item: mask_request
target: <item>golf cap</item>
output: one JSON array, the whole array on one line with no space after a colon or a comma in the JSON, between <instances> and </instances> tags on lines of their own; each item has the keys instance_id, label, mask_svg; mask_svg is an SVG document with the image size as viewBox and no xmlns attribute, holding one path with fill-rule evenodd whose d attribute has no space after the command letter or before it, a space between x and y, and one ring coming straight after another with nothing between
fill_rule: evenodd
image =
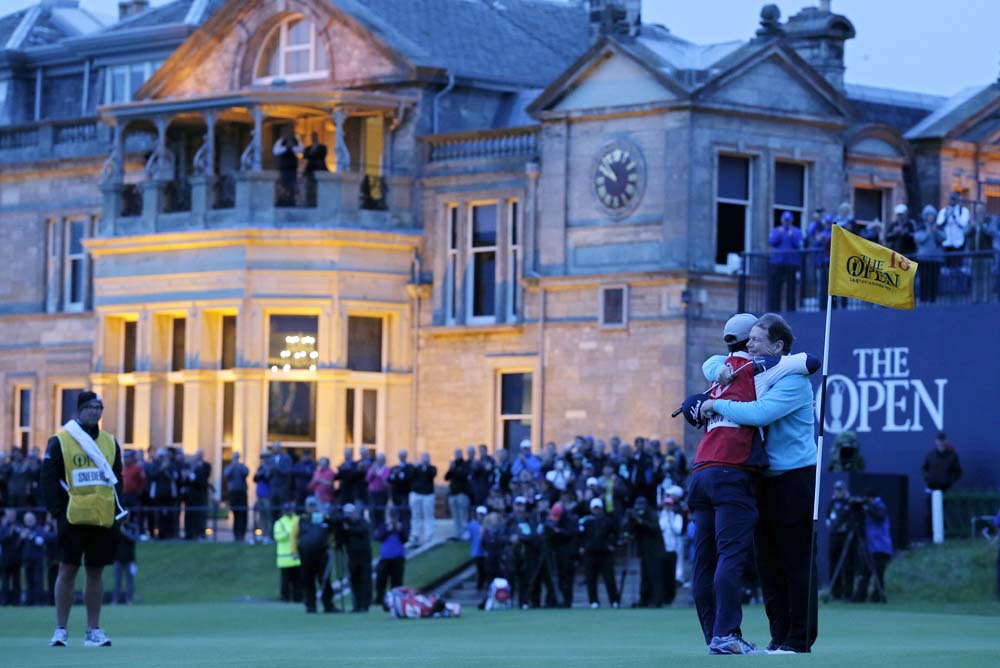
<instances>
[{"instance_id":1,"label":"golf cap","mask_svg":"<svg viewBox=\"0 0 1000 668\"><path fill-rule=\"evenodd\" d=\"M353 512L356 510L356 506L352 503L348 503L344 505L342 509L345 514L348 514Z\"/></svg>"},{"instance_id":2,"label":"golf cap","mask_svg":"<svg viewBox=\"0 0 1000 668\"><path fill-rule=\"evenodd\" d=\"M598 481L596 477L590 477L586 479L586 484L588 487L592 486L596 486L598 485Z\"/></svg>"},{"instance_id":3,"label":"golf cap","mask_svg":"<svg viewBox=\"0 0 1000 668\"><path fill-rule=\"evenodd\" d=\"M845 488L845 483L839 480L834 483L834 488L838 489L842 489Z\"/></svg>"},{"instance_id":4,"label":"golf cap","mask_svg":"<svg viewBox=\"0 0 1000 668\"><path fill-rule=\"evenodd\" d=\"M898 215L902 214L904 215L908 213L908 209L907 205L903 204L899 204L894 208L894 213Z\"/></svg>"},{"instance_id":5,"label":"golf cap","mask_svg":"<svg viewBox=\"0 0 1000 668\"><path fill-rule=\"evenodd\" d=\"M598 498L595 498L590 501L590 508L592 509L599 508L603 509L604 507L602 500Z\"/></svg>"},{"instance_id":6,"label":"golf cap","mask_svg":"<svg viewBox=\"0 0 1000 668\"><path fill-rule=\"evenodd\" d=\"M78 395L77 402L77 409L78 411L88 404L94 402L103 407L103 403L99 395L92 391L83 391Z\"/></svg>"},{"instance_id":7,"label":"golf cap","mask_svg":"<svg viewBox=\"0 0 1000 668\"><path fill-rule=\"evenodd\" d=\"M728 320L724 328L724 334L723 338L726 343L736 343L748 340L750 335L751 330L757 321L757 317L748 313L741 313L733 316Z\"/></svg>"},{"instance_id":8,"label":"golf cap","mask_svg":"<svg viewBox=\"0 0 1000 668\"><path fill-rule=\"evenodd\" d=\"M526 505L526 498L523 496L518 496L513 500L514 505Z\"/></svg>"},{"instance_id":9,"label":"golf cap","mask_svg":"<svg viewBox=\"0 0 1000 668\"><path fill-rule=\"evenodd\" d=\"M478 515L484 515L488 514L487 508L484 506L477 506L474 512Z\"/></svg>"}]
</instances>

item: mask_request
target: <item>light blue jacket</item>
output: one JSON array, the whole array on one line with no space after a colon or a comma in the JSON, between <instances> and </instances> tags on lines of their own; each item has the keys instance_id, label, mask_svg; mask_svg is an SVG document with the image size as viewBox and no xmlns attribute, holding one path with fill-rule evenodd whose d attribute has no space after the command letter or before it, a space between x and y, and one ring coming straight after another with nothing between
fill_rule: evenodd
<instances>
[{"instance_id":1,"label":"light blue jacket","mask_svg":"<svg viewBox=\"0 0 1000 668\"><path fill-rule=\"evenodd\" d=\"M776 475L790 470L808 466L816 466L817 448L814 433L814 400L812 387L806 375L791 374L779 379L762 398L752 402L736 402L728 400L715 400L713 409L727 419L740 425L768 427L765 446L770 465L764 475ZM703 371L707 380L714 381L725 362L725 356L713 356L704 363Z\"/></svg>"}]
</instances>

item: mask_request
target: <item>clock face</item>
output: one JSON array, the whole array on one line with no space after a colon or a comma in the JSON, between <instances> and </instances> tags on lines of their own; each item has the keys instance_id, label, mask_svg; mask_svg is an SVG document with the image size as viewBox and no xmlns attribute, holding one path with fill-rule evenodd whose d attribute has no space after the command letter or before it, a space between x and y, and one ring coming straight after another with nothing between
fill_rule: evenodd
<instances>
[{"instance_id":1,"label":"clock face","mask_svg":"<svg viewBox=\"0 0 1000 668\"><path fill-rule=\"evenodd\" d=\"M624 142L614 142L601 151L595 163L593 174L594 190L598 200L609 213L616 217L622 217L633 210L642 194L644 175L644 163L638 148Z\"/></svg>"}]
</instances>

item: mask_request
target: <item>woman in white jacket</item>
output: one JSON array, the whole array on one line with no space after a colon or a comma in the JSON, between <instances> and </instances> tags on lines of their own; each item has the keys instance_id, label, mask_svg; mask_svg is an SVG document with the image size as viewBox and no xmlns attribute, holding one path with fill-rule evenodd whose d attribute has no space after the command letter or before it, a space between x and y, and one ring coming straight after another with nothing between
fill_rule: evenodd
<instances>
[{"instance_id":1,"label":"woman in white jacket","mask_svg":"<svg viewBox=\"0 0 1000 668\"><path fill-rule=\"evenodd\" d=\"M659 516L659 524L663 539L665 550L662 569L663 587L663 605L671 605L676 595L678 553L682 550L683 539L682 535L684 523L682 515L674 509L674 497L667 495L662 502L662 509Z\"/></svg>"}]
</instances>

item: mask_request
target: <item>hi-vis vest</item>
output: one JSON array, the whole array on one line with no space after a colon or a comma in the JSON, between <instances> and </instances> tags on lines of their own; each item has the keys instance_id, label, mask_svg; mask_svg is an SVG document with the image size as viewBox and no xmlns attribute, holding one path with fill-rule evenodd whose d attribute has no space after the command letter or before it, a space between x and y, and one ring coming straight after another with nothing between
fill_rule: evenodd
<instances>
[{"instance_id":1,"label":"hi-vis vest","mask_svg":"<svg viewBox=\"0 0 1000 668\"><path fill-rule=\"evenodd\" d=\"M299 515L283 516L274 523L273 531L276 548L276 563L278 568L297 567L301 564L297 546L299 529Z\"/></svg>"},{"instance_id":2,"label":"hi-vis vest","mask_svg":"<svg viewBox=\"0 0 1000 668\"><path fill-rule=\"evenodd\" d=\"M100 470L73 437L67 431L60 431L57 435L63 456L69 502L67 509L66 519L70 524L109 527L113 526L117 512L114 486L109 484ZM101 430L95 441L102 453L111 465L115 461L117 445L111 434Z\"/></svg>"}]
</instances>

